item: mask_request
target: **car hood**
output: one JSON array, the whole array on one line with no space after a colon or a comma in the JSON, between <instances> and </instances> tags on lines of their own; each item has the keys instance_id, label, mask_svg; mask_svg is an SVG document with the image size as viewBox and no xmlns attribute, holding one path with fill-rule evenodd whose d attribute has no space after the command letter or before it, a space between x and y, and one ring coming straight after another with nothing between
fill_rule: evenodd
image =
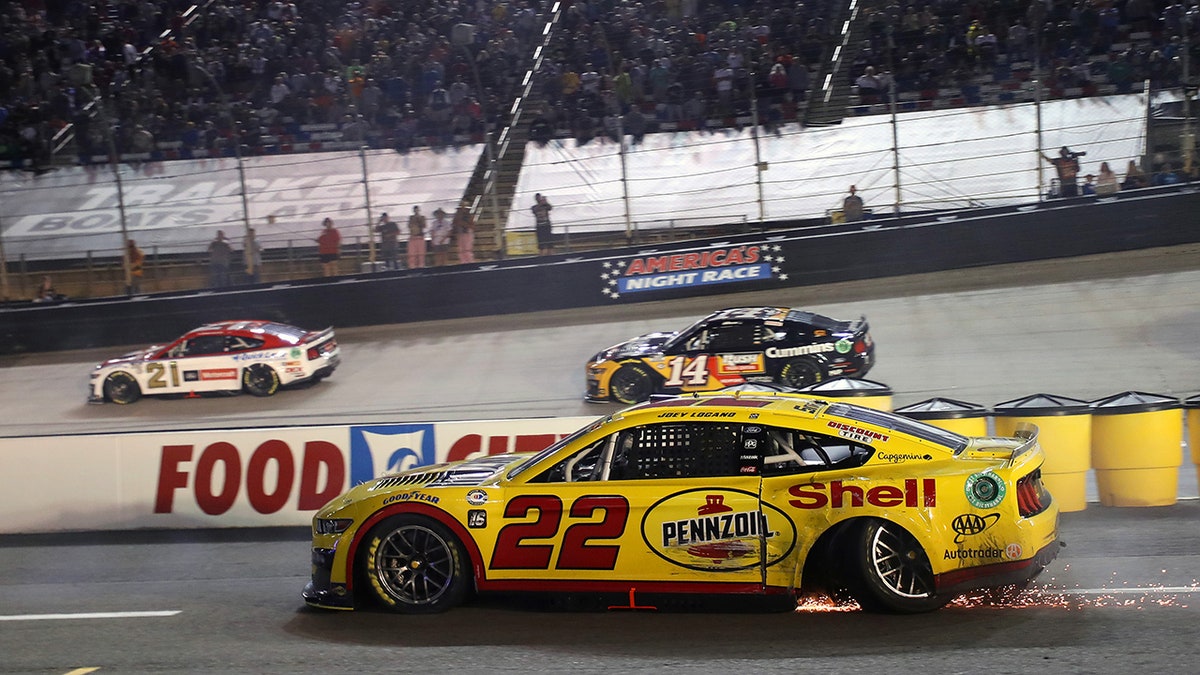
<instances>
[{"instance_id":1,"label":"car hood","mask_svg":"<svg viewBox=\"0 0 1200 675\"><path fill-rule=\"evenodd\" d=\"M162 348L160 344L142 349L130 352L118 357L108 359L97 365L101 368L145 360L158 350Z\"/></svg>"},{"instance_id":2,"label":"car hood","mask_svg":"<svg viewBox=\"0 0 1200 675\"><path fill-rule=\"evenodd\" d=\"M642 335L610 347L600 352L594 357L593 361L613 360L661 353L664 344L676 336L679 332L656 332Z\"/></svg>"}]
</instances>

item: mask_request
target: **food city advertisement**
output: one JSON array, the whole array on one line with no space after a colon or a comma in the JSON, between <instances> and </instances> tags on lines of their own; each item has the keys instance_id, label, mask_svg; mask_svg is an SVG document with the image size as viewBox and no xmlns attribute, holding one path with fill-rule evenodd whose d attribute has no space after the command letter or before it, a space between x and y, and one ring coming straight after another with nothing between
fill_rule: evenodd
<instances>
[{"instance_id":1,"label":"food city advertisement","mask_svg":"<svg viewBox=\"0 0 1200 675\"><path fill-rule=\"evenodd\" d=\"M8 505L0 534L152 528L246 527L308 525L315 510L350 487L381 475L431 464L497 454L540 450L594 420L593 416L458 422L411 423L82 435L0 439L0 487Z\"/></svg>"}]
</instances>

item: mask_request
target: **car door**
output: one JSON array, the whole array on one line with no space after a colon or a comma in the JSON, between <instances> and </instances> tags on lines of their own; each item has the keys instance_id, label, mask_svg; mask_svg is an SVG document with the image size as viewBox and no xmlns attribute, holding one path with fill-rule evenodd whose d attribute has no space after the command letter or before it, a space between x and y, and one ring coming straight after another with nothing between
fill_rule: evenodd
<instances>
[{"instance_id":1,"label":"car door","mask_svg":"<svg viewBox=\"0 0 1200 675\"><path fill-rule=\"evenodd\" d=\"M199 392L234 390L240 389L240 371L227 352L227 336L220 334L192 336L169 351L165 358L147 365L153 369L148 385L155 389L154 393Z\"/></svg>"},{"instance_id":2,"label":"car door","mask_svg":"<svg viewBox=\"0 0 1200 675\"><path fill-rule=\"evenodd\" d=\"M669 362L670 370L663 384L669 388L678 388L684 391L709 390L737 384L765 377L767 372L763 349L775 333L758 321L726 321L705 326L683 342L682 352Z\"/></svg>"},{"instance_id":3,"label":"car door","mask_svg":"<svg viewBox=\"0 0 1200 675\"><path fill-rule=\"evenodd\" d=\"M790 538L791 527L781 511L766 513L760 508L757 443L741 424L717 421L662 422L624 429L593 440L528 483L511 487L488 564L488 578L635 583L643 590L700 592L761 589L763 541L781 530Z\"/></svg>"}]
</instances>

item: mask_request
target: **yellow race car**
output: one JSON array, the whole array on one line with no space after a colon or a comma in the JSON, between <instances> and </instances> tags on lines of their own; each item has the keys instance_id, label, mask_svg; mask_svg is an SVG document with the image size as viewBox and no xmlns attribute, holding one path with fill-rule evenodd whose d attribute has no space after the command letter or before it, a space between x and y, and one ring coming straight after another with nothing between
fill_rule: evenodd
<instances>
[{"instance_id":1,"label":"yellow race car","mask_svg":"<svg viewBox=\"0 0 1200 675\"><path fill-rule=\"evenodd\" d=\"M966 590L1026 584L1058 553L1058 510L1039 478L1044 456L1031 426L1017 438L969 438L887 412L795 394L766 392L715 392L644 403L599 420L536 454L505 454L419 468L361 483L323 507L313 519L312 577L302 594L308 605L349 610L368 602L403 613L432 613L456 606L474 592L552 592L628 596L631 605L650 594L748 594L786 598L814 589L847 594L867 610L906 613L935 610Z\"/></svg>"}]
</instances>

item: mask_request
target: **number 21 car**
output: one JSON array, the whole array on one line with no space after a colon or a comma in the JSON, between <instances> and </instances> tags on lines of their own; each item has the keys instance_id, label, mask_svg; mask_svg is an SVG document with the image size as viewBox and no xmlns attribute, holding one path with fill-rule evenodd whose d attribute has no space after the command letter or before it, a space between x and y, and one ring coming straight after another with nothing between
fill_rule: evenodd
<instances>
[{"instance_id":1,"label":"number 21 car","mask_svg":"<svg viewBox=\"0 0 1200 675\"><path fill-rule=\"evenodd\" d=\"M312 606L341 610L373 605L403 613L434 613L462 603L473 593L518 592L585 594L634 600L634 594L728 594L790 600L813 589L853 598L866 610L902 613L932 611L968 590L1026 584L1058 553L1058 508L1040 481L1044 456L1032 427L1022 429L1018 438L966 437L886 412L789 393L717 392L647 402L599 420L537 453L493 455L412 469L360 483L319 510L313 518L312 575L301 596Z\"/></svg>"},{"instance_id":2,"label":"number 21 car","mask_svg":"<svg viewBox=\"0 0 1200 675\"><path fill-rule=\"evenodd\" d=\"M746 383L779 384L796 390L834 376L863 377L874 363L874 346L865 317L849 322L806 311L779 307L741 307L716 311L682 331L645 334L597 353L586 365L587 400L601 402L610 400L631 405L648 399L653 395L715 390Z\"/></svg>"},{"instance_id":3,"label":"number 21 car","mask_svg":"<svg viewBox=\"0 0 1200 675\"><path fill-rule=\"evenodd\" d=\"M88 402L128 404L150 395L197 395L215 392L234 393L245 391L256 396L271 396L282 386L317 381L330 375L339 364L340 354L333 328L315 332L271 321L225 321L200 326L168 344L153 346L102 362L92 370L88 390Z\"/></svg>"}]
</instances>

